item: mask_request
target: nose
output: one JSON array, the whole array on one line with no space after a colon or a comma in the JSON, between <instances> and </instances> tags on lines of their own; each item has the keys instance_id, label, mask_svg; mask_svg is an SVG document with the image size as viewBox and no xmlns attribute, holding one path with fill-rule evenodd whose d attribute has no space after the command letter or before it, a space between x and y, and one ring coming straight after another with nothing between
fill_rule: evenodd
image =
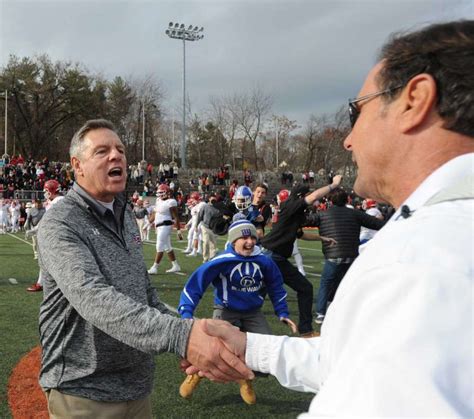
<instances>
[{"instance_id":1,"label":"nose","mask_svg":"<svg viewBox=\"0 0 474 419\"><path fill-rule=\"evenodd\" d=\"M345 139L343 143L343 146L346 150L351 151L352 147L352 132L348 134L348 135Z\"/></svg>"},{"instance_id":2,"label":"nose","mask_svg":"<svg viewBox=\"0 0 474 419\"><path fill-rule=\"evenodd\" d=\"M122 159L124 157L123 153L118 150L117 148L113 147L112 146L111 151L109 156L110 160Z\"/></svg>"}]
</instances>

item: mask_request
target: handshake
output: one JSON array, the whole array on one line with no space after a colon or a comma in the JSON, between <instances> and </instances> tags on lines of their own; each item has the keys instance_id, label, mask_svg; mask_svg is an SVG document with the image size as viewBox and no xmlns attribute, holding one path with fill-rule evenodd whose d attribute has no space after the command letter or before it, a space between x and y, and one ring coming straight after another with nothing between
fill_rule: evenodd
<instances>
[{"instance_id":1,"label":"handshake","mask_svg":"<svg viewBox=\"0 0 474 419\"><path fill-rule=\"evenodd\" d=\"M213 381L222 382L235 381L239 383L241 396L244 402L251 405L256 403L256 396L252 385L253 373L245 364L246 334L241 332L238 328L223 320L197 320L192 328L187 350L187 360L181 360L180 368L189 375L180 386L180 395L184 398L189 399L199 383L202 377L206 377ZM202 351L203 347L198 343L202 336L204 342L209 342L204 354L198 354L196 350ZM195 365L193 359L196 359Z\"/></svg>"},{"instance_id":2,"label":"handshake","mask_svg":"<svg viewBox=\"0 0 474 419\"><path fill-rule=\"evenodd\" d=\"M227 322L222 320L201 319L195 320L190 333L186 354L186 358L181 361L180 368L189 375L198 373L200 377L205 377L213 381L220 382L228 382L242 380L250 380L254 378L254 373L245 365L246 334L242 332L236 327Z\"/></svg>"}]
</instances>

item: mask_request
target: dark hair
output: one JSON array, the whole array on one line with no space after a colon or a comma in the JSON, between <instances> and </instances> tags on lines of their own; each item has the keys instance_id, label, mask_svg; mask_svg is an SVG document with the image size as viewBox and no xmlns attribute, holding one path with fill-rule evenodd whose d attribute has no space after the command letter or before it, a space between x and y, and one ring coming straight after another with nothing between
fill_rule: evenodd
<instances>
[{"instance_id":1,"label":"dark hair","mask_svg":"<svg viewBox=\"0 0 474 419\"><path fill-rule=\"evenodd\" d=\"M379 55L379 60L385 62L377 78L379 88L383 90L406 84L415 74L428 73L435 79L437 88L437 111L444 120L444 128L465 135L474 137L474 20L461 20L452 22L434 24L415 32L393 34L390 39L382 48ZM384 96L386 101L390 101L399 95L402 90L396 89L391 93Z\"/></svg>"},{"instance_id":2,"label":"dark hair","mask_svg":"<svg viewBox=\"0 0 474 419\"><path fill-rule=\"evenodd\" d=\"M70 147L69 151L70 157L78 156L82 153L83 149L83 141L85 137L90 131L103 128L108 129L116 133L116 130L112 122L104 119L95 119L93 120L88 120L74 135L71 141Z\"/></svg>"},{"instance_id":3,"label":"dark hair","mask_svg":"<svg viewBox=\"0 0 474 419\"><path fill-rule=\"evenodd\" d=\"M255 190L260 187L261 188L265 189L266 192L268 192L268 188L266 184L262 183L257 183L254 188L254 190Z\"/></svg>"},{"instance_id":4,"label":"dark hair","mask_svg":"<svg viewBox=\"0 0 474 419\"><path fill-rule=\"evenodd\" d=\"M347 204L348 196L347 192L344 189L340 188L336 188L330 193L328 197L329 199L334 205L342 207L346 205Z\"/></svg>"}]
</instances>

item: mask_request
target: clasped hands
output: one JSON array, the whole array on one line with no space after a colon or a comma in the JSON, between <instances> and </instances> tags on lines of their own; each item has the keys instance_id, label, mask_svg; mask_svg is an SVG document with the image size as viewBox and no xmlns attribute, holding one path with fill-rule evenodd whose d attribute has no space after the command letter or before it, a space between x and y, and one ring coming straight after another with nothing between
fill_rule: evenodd
<instances>
[{"instance_id":1,"label":"clasped hands","mask_svg":"<svg viewBox=\"0 0 474 419\"><path fill-rule=\"evenodd\" d=\"M180 367L188 375L197 373L201 376L217 382L227 382L254 378L254 373L245 365L246 334L242 332L238 328L223 320L200 319L195 320L190 333L186 354L186 359L181 360Z\"/></svg>"}]
</instances>

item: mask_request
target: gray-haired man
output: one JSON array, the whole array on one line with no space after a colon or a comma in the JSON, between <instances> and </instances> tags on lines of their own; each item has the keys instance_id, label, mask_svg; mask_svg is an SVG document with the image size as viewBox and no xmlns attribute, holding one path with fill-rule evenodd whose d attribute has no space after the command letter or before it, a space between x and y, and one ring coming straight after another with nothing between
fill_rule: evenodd
<instances>
[{"instance_id":1,"label":"gray-haired man","mask_svg":"<svg viewBox=\"0 0 474 419\"><path fill-rule=\"evenodd\" d=\"M73 137L70 149L71 161L75 174L76 182L65 198L44 215L38 232L39 260L44 276L44 298L40 310L40 333L42 348L42 365L39 381L47 396L50 415L55 418L97 417L106 418L151 418L150 393L153 385L154 355L165 351L175 353L193 363L200 364L209 378L225 381L252 377L252 373L215 338L211 338L204 333L203 321L189 321L172 316L158 297L149 280L143 258L140 236L134 216L125 200L126 165L125 148L110 122L103 120L93 120L87 122Z\"/></svg>"}]
</instances>

